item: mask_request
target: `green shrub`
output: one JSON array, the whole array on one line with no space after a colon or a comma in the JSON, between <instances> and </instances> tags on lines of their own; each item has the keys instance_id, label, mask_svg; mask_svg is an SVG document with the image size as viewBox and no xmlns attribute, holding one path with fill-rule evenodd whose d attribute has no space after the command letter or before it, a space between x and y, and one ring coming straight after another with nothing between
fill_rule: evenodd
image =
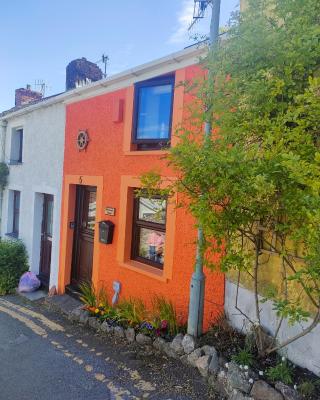
<instances>
[{"instance_id":1,"label":"green shrub","mask_svg":"<svg viewBox=\"0 0 320 400\"><path fill-rule=\"evenodd\" d=\"M280 381L288 385L293 383L293 370L291 366L289 365L287 361L280 361L276 366L268 368L266 372L266 376L273 382Z\"/></svg>"},{"instance_id":2,"label":"green shrub","mask_svg":"<svg viewBox=\"0 0 320 400\"><path fill-rule=\"evenodd\" d=\"M304 381L298 386L298 390L303 397L308 397L313 395L316 389L316 385L311 381Z\"/></svg>"},{"instance_id":3,"label":"green shrub","mask_svg":"<svg viewBox=\"0 0 320 400\"><path fill-rule=\"evenodd\" d=\"M163 296L155 296L152 301L153 309L153 317L155 321L155 324L161 327L165 321L167 324L167 329L169 334L173 336L177 334L179 329L177 319L176 311L172 302L168 300Z\"/></svg>"},{"instance_id":4,"label":"green shrub","mask_svg":"<svg viewBox=\"0 0 320 400\"><path fill-rule=\"evenodd\" d=\"M79 287L81 294L80 299L88 308L93 307L95 308L97 303L97 298L95 289L92 283L88 282L82 282L79 286Z\"/></svg>"},{"instance_id":5,"label":"green shrub","mask_svg":"<svg viewBox=\"0 0 320 400\"><path fill-rule=\"evenodd\" d=\"M25 246L21 241L13 241L5 240L0 242L0 295L8 294L13 292L17 286L19 282L21 275L29 269L28 262L28 258Z\"/></svg>"},{"instance_id":6,"label":"green shrub","mask_svg":"<svg viewBox=\"0 0 320 400\"><path fill-rule=\"evenodd\" d=\"M7 181L9 173L9 169L6 163L2 162L0 162L0 190L4 189L7 184Z\"/></svg>"},{"instance_id":7,"label":"green shrub","mask_svg":"<svg viewBox=\"0 0 320 400\"><path fill-rule=\"evenodd\" d=\"M101 322L106 321L107 321L110 323L115 323L120 322L119 320L120 318L118 309L111 306L110 306L102 309L101 310L99 315L95 314L100 320Z\"/></svg>"},{"instance_id":8,"label":"green shrub","mask_svg":"<svg viewBox=\"0 0 320 400\"><path fill-rule=\"evenodd\" d=\"M127 324L132 327L136 327L140 325L147 317L147 313L146 308L142 300L133 298L129 298L129 300L122 300L117 307L118 311L119 321Z\"/></svg>"},{"instance_id":9,"label":"green shrub","mask_svg":"<svg viewBox=\"0 0 320 400\"><path fill-rule=\"evenodd\" d=\"M244 349L240 349L238 353L232 356L232 360L236 362L237 364L242 365L252 366L254 360L253 356L250 351L245 348Z\"/></svg>"},{"instance_id":10,"label":"green shrub","mask_svg":"<svg viewBox=\"0 0 320 400\"><path fill-rule=\"evenodd\" d=\"M111 306L109 301L107 292L104 286L102 286L97 292L97 296L96 294L97 300L97 304L99 308L108 309L113 306Z\"/></svg>"}]
</instances>

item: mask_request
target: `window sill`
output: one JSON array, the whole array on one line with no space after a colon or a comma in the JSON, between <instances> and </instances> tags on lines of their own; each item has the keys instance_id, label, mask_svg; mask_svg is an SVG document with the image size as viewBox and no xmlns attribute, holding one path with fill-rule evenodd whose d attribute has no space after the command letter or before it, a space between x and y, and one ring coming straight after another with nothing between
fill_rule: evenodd
<instances>
[{"instance_id":1,"label":"window sill","mask_svg":"<svg viewBox=\"0 0 320 400\"><path fill-rule=\"evenodd\" d=\"M164 273L164 271L146 264L133 260L129 260L124 262L123 263L122 261L121 266L130 270L144 275L162 282L167 282L168 280Z\"/></svg>"},{"instance_id":2,"label":"window sill","mask_svg":"<svg viewBox=\"0 0 320 400\"><path fill-rule=\"evenodd\" d=\"M132 151L124 151L124 155L127 156L138 156L136 155L143 156L151 156L164 155L168 154L168 150L134 150Z\"/></svg>"},{"instance_id":3,"label":"window sill","mask_svg":"<svg viewBox=\"0 0 320 400\"><path fill-rule=\"evenodd\" d=\"M8 164L8 165L12 166L13 165L21 165L24 163L22 161L18 161L10 160Z\"/></svg>"},{"instance_id":4,"label":"window sill","mask_svg":"<svg viewBox=\"0 0 320 400\"><path fill-rule=\"evenodd\" d=\"M15 239L19 239L19 235L15 233L5 233L5 236Z\"/></svg>"}]
</instances>

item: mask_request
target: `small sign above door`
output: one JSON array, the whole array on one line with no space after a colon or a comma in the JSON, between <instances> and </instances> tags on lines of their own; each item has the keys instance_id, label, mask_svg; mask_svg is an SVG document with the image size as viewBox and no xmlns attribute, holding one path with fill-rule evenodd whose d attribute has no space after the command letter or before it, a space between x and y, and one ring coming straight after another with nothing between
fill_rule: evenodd
<instances>
[{"instance_id":1,"label":"small sign above door","mask_svg":"<svg viewBox=\"0 0 320 400\"><path fill-rule=\"evenodd\" d=\"M115 208L111 207L106 207L105 210L105 215L114 216L115 216L116 210Z\"/></svg>"}]
</instances>

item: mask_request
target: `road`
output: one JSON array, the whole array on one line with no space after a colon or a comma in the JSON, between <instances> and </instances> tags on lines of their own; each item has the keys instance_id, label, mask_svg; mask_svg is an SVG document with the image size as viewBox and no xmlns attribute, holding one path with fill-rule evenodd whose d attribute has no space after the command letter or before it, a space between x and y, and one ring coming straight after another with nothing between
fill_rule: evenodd
<instances>
[{"instance_id":1,"label":"road","mask_svg":"<svg viewBox=\"0 0 320 400\"><path fill-rule=\"evenodd\" d=\"M63 316L47 308L44 304L37 302L30 303L17 296L0 297L0 400L129 400L145 399L160 400L191 400L214 399L197 371L183 365L178 361L167 358L151 349L142 349L136 344L128 344L122 340L96 334L88 328L73 324Z\"/></svg>"}]
</instances>

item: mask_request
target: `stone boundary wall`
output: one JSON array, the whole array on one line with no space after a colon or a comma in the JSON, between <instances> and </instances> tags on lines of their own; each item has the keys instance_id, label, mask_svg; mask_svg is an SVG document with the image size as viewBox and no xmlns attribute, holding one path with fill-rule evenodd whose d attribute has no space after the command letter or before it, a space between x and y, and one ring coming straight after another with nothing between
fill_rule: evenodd
<instances>
[{"instance_id":1,"label":"stone boundary wall","mask_svg":"<svg viewBox=\"0 0 320 400\"><path fill-rule=\"evenodd\" d=\"M295 364L308 369L320 377L320 348L319 344L320 332L320 324L313 331L289 345L281 353ZM236 330L246 332L250 328L246 320L235 307L236 291L236 284L226 279L225 298L225 311L227 318L230 323ZM261 315L263 327L271 334L275 333L277 319L273 307L272 302L269 301L261 305L262 309ZM254 320L254 293L247 289L239 287L238 307ZM301 332L302 328L308 326L310 322L290 326L285 319L278 335L280 342Z\"/></svg>"}]
</instances>

